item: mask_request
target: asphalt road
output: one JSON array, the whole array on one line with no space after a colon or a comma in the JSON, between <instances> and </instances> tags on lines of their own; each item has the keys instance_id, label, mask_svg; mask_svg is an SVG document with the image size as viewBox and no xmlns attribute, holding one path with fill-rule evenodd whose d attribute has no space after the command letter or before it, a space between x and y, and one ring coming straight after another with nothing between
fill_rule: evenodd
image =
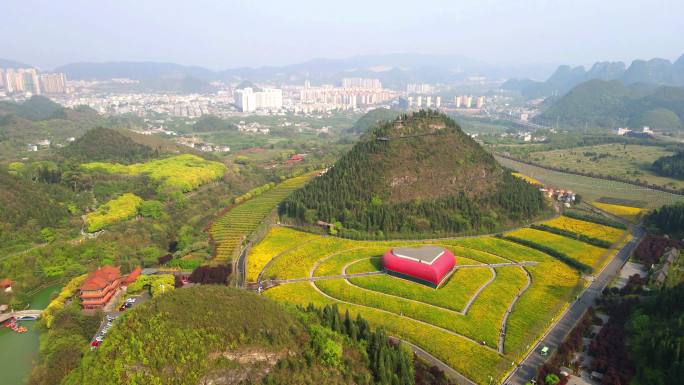
<instances>
[{"instance_id":1,"label":"asphalt road","mask_svg":"<svg viewBox=\"0 0 684 385\"><path fill-rule=\"evenodd\" d=\"M517 385L523 385L535 377L537 368L544 362L547 357L541 356L540 351L543 346L547 346L549 350L549 357L556 350L564 338L572 329L576 323L601 294L603 290L613 279L624 265L632 252L645 234L644 230L638 226L633 226L632 231L633 239L624 246L604 269L581 294L578 300L573 303L562 317L548 330L546 334L512 374L504 380L502 384Z\"/></svg>"}]
</instances>

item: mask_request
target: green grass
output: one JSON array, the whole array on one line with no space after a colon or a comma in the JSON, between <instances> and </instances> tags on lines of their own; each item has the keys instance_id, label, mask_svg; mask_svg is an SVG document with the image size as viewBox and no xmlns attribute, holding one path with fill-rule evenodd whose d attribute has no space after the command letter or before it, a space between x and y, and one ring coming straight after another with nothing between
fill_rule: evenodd
<instances>
[{"instance_id":1,"label":"green grass","mask_svg":"<svg viewBox=\"0 0 684 385\"><path fill-rule=\"evenodd\" d=\"M528 158L536 163L557 168L568 168L569 170L618 177L630 180L639 179L655 185L678 189L684 187L684 181L660 176L651 171L651 166L655 160L663 156L674 154L662 147L635 145L626 145L614 143L591 146L579 147L531 153Z\"/></svg>"},{"instance_id":2,"label":"green grass","mask_svg":"<svg viewBox=\"0 0 684 385\"><path fill-rule=\"evenodd\" d=\"M647 202L647 208L659 207L665 204L670 204L679 201L684 201L684 196L679 196L655 190L646 189L642 187L619 182L611 181L548 170L543 168L529 165L503 158L497 157L495 158L504 166L534 178L549 186L562 187L572 190L582 195L585 201L595 201L603 197Z\"/></svg>"}]
</instances>

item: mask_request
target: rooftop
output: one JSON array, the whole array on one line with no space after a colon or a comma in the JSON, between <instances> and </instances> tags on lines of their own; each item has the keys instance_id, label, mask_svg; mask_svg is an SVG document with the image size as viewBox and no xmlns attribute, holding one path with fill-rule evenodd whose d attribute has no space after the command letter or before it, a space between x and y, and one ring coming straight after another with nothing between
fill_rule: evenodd
<instances>
[{"instance_id":1,"label":"rooftop","mask_svg":"<svg viewBox=\"0 0 684 385\"><path fill-rule=\"evenodd\" d=\"M397 247L392 249L392 253L399 258L403 258L419 262L429 264L431 264L439 257L444 254L444 249L438 246L434 246L426 245L427 246L413 247Z\"/></svg>"},{"instance_id":2,"label":"rooftop","mask_svg":"<svg viewBox=\"0 0 684 385\"><path fill-rule=\"evenodd\" d=\"M105 266L95 271L90 273L81 287L81 290L87 291L92 290L99 290L104 288L116 280L120 278L120 271L118 267L109 266Z\"/></svg>"}]
</instances>

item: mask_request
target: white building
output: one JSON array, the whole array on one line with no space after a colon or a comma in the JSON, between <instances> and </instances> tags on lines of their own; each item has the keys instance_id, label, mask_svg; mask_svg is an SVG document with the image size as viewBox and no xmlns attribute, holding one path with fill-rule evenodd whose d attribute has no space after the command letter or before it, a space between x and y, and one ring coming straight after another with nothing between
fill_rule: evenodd
<instances>
[{"instance_id":1,"label":"white building","mask_svg":"<svg viewBox=\"0 0 684 385\"><path fill-rule=\"evenodd\" d=\"M282 90L270 88L255 92L252 88L247 87L242 89L235 90L234 94L235 104L238 109L243 112L253 112L257 110L277 110L282 109L283 101Z\"/></svg>"},{"instance_id":2,"label":"white building","mask_svg":"<svg viewBox=\"0 0 684 385\"><path fill-rule=\"evenodd\" d=\"M369 78L362 78L357 77L353 78L342 78L342 87L345 88L373 89L382 89L382 85L379 79Z\"/></svg>"}]
</instances>

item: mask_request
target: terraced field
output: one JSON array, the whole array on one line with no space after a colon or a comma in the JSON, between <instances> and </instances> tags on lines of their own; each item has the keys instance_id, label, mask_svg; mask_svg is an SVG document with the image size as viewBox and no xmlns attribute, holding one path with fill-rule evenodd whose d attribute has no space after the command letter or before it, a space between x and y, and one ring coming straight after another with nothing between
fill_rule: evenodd
<instances>
[{"instance_id":1,"label":"terraced field","mask_svg":"<svg viewBox=\"0 0 684 385\"><path fill-rule=\"evenodd\" d=\"M613 243L617 241L623 233L623 230L609 226L597 224L564 216L561 216L549 221L544 222L545 225L560 229L562 230L584 235Z\"/></svg>"},{"instance_id":2,"label":"terraced field","mask_svg":"<svg viewBox=\"0 0 684 385\"><path fill-rule=\"evenodd\" d=\"M407 241L355 241L301 232L290 228L272 228L263 241L254 247L248 258L255 257L248 265L248 277L274 282L276 286L266 290L265 295L280 301L303 306L337 304L343 313L346 309L353 315L360 314L376 326L384 327L389 334L416 344L477 383L484 384L501 379L511 368L511 362L518 362L585 284L580 272L548 254L504 239L493 237ZM382 271L381 256L387 249L397 246L415 246L421 244L433 244L449 249L456 255L456 267L446 282L436 289L408 280L385 274L362 276L350 274ZM524 228L514 232L516 236L529 238L587 263L609 258L616 251L593 246L587 243L548 232ZM569 218L562 217L544 223L579 234L624 244L623 230ZM293 284L282 281L291 279L299 280ZM300 280L311 278L309 282Z\"/></svg>"},{"instance_id":3,"label":"terraced field","mask_svg":"<svg viewBox=\"0 0 684 385\"><path fill-rule=\"evenodd\" d=\"M230 262L241 244L259 225L279 203L293 191L304 185L313 175L310 174L289 179L260 195L235 206L215 221L210 228L210 234L216 244L216 253L213 263L218 264L225 264Z\"/></svg>"},{"instance_id":4,"label":"terraced field","mask_svg":"<svg viewBox=\"0 0 684 385\"><path fill-rule=\"evenodd\" d=\"M644 209L636 207L598 202L599 201L590 202L592 205L604 211L617 216L625 219L635 224L640 219Z\"/></svg>"},{"instance_id":5,"label":"terraced field","mask_svg":"<svg viewBox=\"0 0 684 385\"><path fill-rule=\"evenodd\" d=\"M595 269L603 263L603 257L606 253L606 249L588 244L584 242L548 232L529 228L524 228L517 230L505 234L515 237L545 245L549 246L558 251L565 254L571 258Z\"/></svg>"}]
</instances>

